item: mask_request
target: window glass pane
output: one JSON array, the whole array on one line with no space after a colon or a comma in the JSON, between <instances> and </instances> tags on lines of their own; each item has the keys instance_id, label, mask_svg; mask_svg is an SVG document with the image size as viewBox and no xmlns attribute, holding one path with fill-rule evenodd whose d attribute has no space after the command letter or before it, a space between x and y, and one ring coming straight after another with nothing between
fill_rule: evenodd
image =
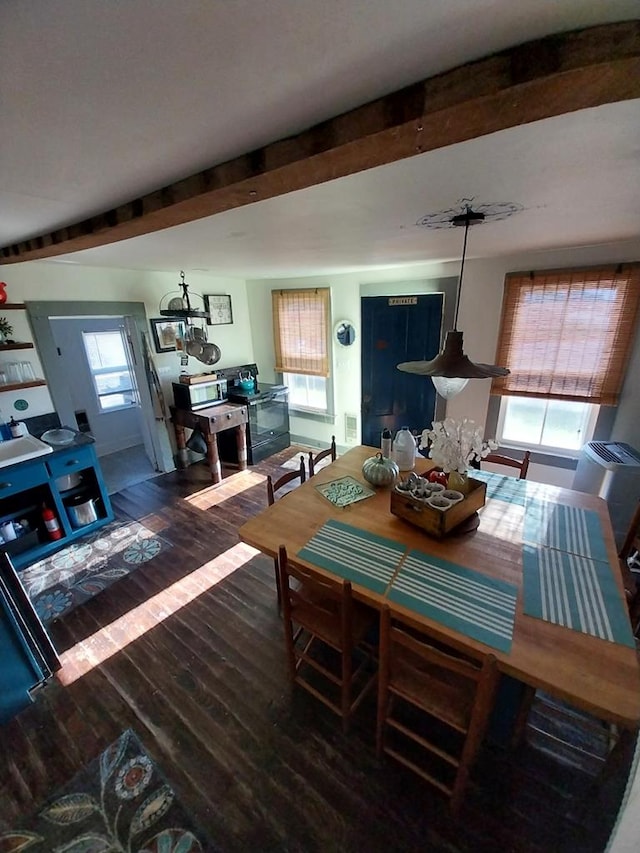
<instances>
[{"instance_id":1,"label":"window glass pane","mask_svg":"<svg viewBox=\"0 0 640 853\"><path fill-rule=\"evenodd\" d=\"M132 378L128 369L125 368L117 371L96 375L94 378L96 387L99 395L117 391L128 391L132 390Z\"/></svg>"},{"instance_id":2,"label":"window glass pane","mask_svg":"<svg viewBox=\"0 0 640 853\"><path fill-rule=\"evenodd\" d=\"M543 449L577 451L592 438L599 407L586 403L535 398L503 397L501 402L500 423L497 440L513 445Z\"/></svg>"},{"instance_id":3,"label":"window glass pane","mask_svg":"<svg viewBox=\"0 0 640 853\"><path fill-rule=\"evenodd\" d=\"M575 450L579 450L588 439L584 438L589 416L590 405L586 404L552 400L548 401L547 414L541 443L548 446Z\"/></svg>"},{"instance_id":4,"label":"window glass pane","mask_svg":"<svg viewBox=\"0 0 640 853\"><path fill-rule=\"evenodd\" d=\"M127 364L127 359L125 351L122 333L118 331L83 333L85 348L91 369L94 371L102 368L119 367Z\"/></svg>"},{"instance_id":5,"label":"window glass pane","mask_svg":"<svg viewBox=\"0 0 640 853\"><path fill-rule=\"evenodd\" d=\"M502 438L507 441L516 442L523 442L531 444L539 444L542 434L545 411L545 401L528 398L511 397L505 398L506 408L502 433Z\"/></svg>"},{"instance_id":6,"label":"window glass pane","mask_svg":"<svg viewBox=\"0 0 640 853\"><path fill-rule=\"evenodd\" d=\"M114 394L99 397L100 408L104 411L111 410L116 408L129 407L136 404L135 393L132 391L128 393Z\"/></svg>"},{"instance_id":7,"label":"window glass pane","mask_svg":"<svg viewBox=\"0 0 640 853\"><path fill-rule=\"evenodd\" d=\"M101 411L109 411L138 404L134 377L129 367L125 345L124 334L122 330L102 332L83 332L83 339L85 350L91 371L99 407Z\"/></svg>"},{"instance_id":8,"label":"window glass pane","mask_svg":"<svg viewBox=\"0 0 640 853\"><path fill-rule=\"evenodd\" d=\"M327 383L325 377L310 376L298 374L284 373L283 380L289 389L289 404L294 407L323 411L327 411Z\"/></svg>"}]
</instances>

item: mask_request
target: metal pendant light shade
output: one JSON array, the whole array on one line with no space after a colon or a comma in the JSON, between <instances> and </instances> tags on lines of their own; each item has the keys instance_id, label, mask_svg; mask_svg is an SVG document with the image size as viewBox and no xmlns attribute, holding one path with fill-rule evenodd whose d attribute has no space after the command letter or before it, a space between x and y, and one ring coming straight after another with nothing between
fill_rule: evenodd
<instances>
[{"instance_id":1,"label":"metal pendant light shade","mask_svg":"<svg viewBox=\"0 0 640 853\"><path fill-rule=\"evenodd\" d=\"M461 391L470 379L484 379L508 375L510 371L506 368L482 363L474 363L463 352L463 333L457 330L457 320L463 276L469 226L483 221L485 217L483 213L474 212L467 206L464 213L451 217L450 224L454 226L464 226L465 230L461 266L456 298L454 329L447 332L442 350L435 358L429 361L421 361L405 362L397 365L397 369L404 372L431 377L438 393L448 399Z\"/></svg>"}]
</instances>

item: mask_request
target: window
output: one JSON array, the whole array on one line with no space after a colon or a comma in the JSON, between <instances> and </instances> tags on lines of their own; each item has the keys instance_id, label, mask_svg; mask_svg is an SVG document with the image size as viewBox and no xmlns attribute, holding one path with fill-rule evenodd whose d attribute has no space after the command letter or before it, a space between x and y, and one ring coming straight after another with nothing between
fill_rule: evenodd
<instances>
[{"instance_id":1,"label":"window","mask_svg":"<svg viewBox=\"0 0 640 853\"><path fill-rule=\"evenodd\" d=\"M326 412L328 408L329 345L330 293L328 288L304 290L284 290L272 291L272 298L276 370L283 373L284 380L290 389L289 400L291 406L315 412Z\"/></svg>"},{"instance_id":2,"label":"window","mask_svg":"<svg viewBox=\"0 0 640 853\"><path fill-rule=\"evenodd\" d=\"M576 451L591 438L600 405L616 405L634 337L640 294L640 264L629 264L616 267L507 274L496 363L509 367L510 375L493 380L491 393L502 396L497 436L499 440L521 446L541 446L554 450Z\"/></svg>"},{"instance_id":3,"label":"window","mask_svg":"<svg viewBox=\"0 0 640 853\"><path fill-rule=\"evenodd\" d=\"M567 455L576 454L585 443L591 439L599 410L598 406L585 403L560 400L547 400L538 398L504 397L501 402L497 433L500 444L529 448L544 448L549 451L554 451Z\"/></svg>"},{"instance_id":4,"label":"window","mask_svg":"<svg viewBox=\"0 0 640 853\"><path fill-rule=\"evenodd\" d=\"M634 336L640 291L640 264L629 264L614 268L507 274L496 363L509 366L510 375L493 380L492 389L493 394L528 396L582 401L605 405L616 405Z\"/></svg>"},{"instance_id":5,"label":"window","mask_svg":"<svg viewBox=\"0 0 640 853\"><path fill-rule=\"evenodd\" d=\"M104 412L137 405L138 400L135 382L127 358L123 330L103 332L83 332L83 341L94 384L100 410Z\"/></svg>"},{"instance_id":6,"label":"window","mask_svg":"<svg viewBox=\"0 0 640 853\"><path fill-rule=\"evenodd\" d=\"M290 373L286 372L283 376L283 382L289 387L289 405L293 408L298 408L319 411L327 411L327 382L325 378Z\"/></svg>"}]
</instances>

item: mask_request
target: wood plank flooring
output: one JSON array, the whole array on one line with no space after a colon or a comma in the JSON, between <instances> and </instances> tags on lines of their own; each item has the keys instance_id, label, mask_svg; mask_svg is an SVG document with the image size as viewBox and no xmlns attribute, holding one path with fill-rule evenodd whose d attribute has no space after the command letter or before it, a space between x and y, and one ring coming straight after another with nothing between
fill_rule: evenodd
<instances>
[{"instance_id":1,"label":"wood plank flooring","mask_svg":"<svg viewBox=\"0 0 640 853\"><path fill-rule=\"evenodd\" d=\"M137 519L160 533L174 546L51 626L57 650L70 656L66 672L81 664L88 671L68 685L55 682L40 694L36 703L0 730L0 830L12 827L126 729L133 728L192 816L223 851L489 851L600 851L605 847L629 769L628 753L603 776L602 739L580 733L580 718L558 723L553 705L540 705L536 711L537 726L594 748L595 758L568 748L531 728L524 744L513 753L488 745L475 769L473 789L458 820L451 818L445 799L391 761L379 766L374 754L375 697L360 711L348 736L343 736L339 720L311 697L289 690L286 676L282 628L276 607L272 560L238 545L237 528L243 521L266 506L266 473L284 473L278 465L295 454L291 447L244 473L226 470L223 483L213 488L205 464L134 485L111 497L117 513ZM92 666L82 659L83 644L105 659Z\"/></svg>"}]
</instances>

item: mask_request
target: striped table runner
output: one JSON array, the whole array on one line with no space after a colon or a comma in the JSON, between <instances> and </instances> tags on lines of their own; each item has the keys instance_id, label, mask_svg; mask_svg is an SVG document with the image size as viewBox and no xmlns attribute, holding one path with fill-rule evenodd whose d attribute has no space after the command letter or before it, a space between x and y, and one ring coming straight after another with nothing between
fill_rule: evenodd
<instances>
[{"instance_id":1,"label":"striped table runner","mask_svg":"<svg viewBox=\"0 0 640 853\"><path fill-rule=\"evenodd\" d=\"M417 551L411 551L407 556L387 596L389 600L435 620L451 628L501 651L509 652L511 648L517 593L517 588L512 584L487 577L477 572Z\"/></svg>"},{"instance_id":2,"label":"striped table runner","mask_svg":"<svg viewBox=\"0 0 640 853\"><path fill-rule=\"evenodd\" d=\"M396 542L334 520L328 520L298 553L299 557L340 577L380 594L384 594L406 550L405 546Z\"/></svg>"},{"instance_id":3,"label":"striped table runner","mask_svg":"<svg viewBox=\"0 0 640 853\"><path fill-rule=\"evenodd\" d=\"M631 647L635 645L627 614L608 563L594 561L586 557L553 549L525 545L523 549L523 585L524 597L523 608L525 614L607 640Z\"/></svg>"},{"instance_id":4,"label":"striped table runner","mask_svg":"<svg viewBox=\"0 0 640 853\"><path fill-rule=\"evenodd\" d=\"M523 537L524 542L578 555L609 564L606 547L599 517L596 511L581 508L556 504L532 498L526 502Z\"/></svg>"},{"instance_id":5,"label":"striped table runner","mask_svg":"<svg viewBox=\"0 0 640 853\"><path fill-rule=\"evenodd\" d=\"M484 481L487 485L486 497L487 501L493 499L516 505L524 506L527 494L527 484L526 480L520 480L515 477L507 476L479 470L470 470L469 474L472 478Z\"/></svg>"}]
</instances>

